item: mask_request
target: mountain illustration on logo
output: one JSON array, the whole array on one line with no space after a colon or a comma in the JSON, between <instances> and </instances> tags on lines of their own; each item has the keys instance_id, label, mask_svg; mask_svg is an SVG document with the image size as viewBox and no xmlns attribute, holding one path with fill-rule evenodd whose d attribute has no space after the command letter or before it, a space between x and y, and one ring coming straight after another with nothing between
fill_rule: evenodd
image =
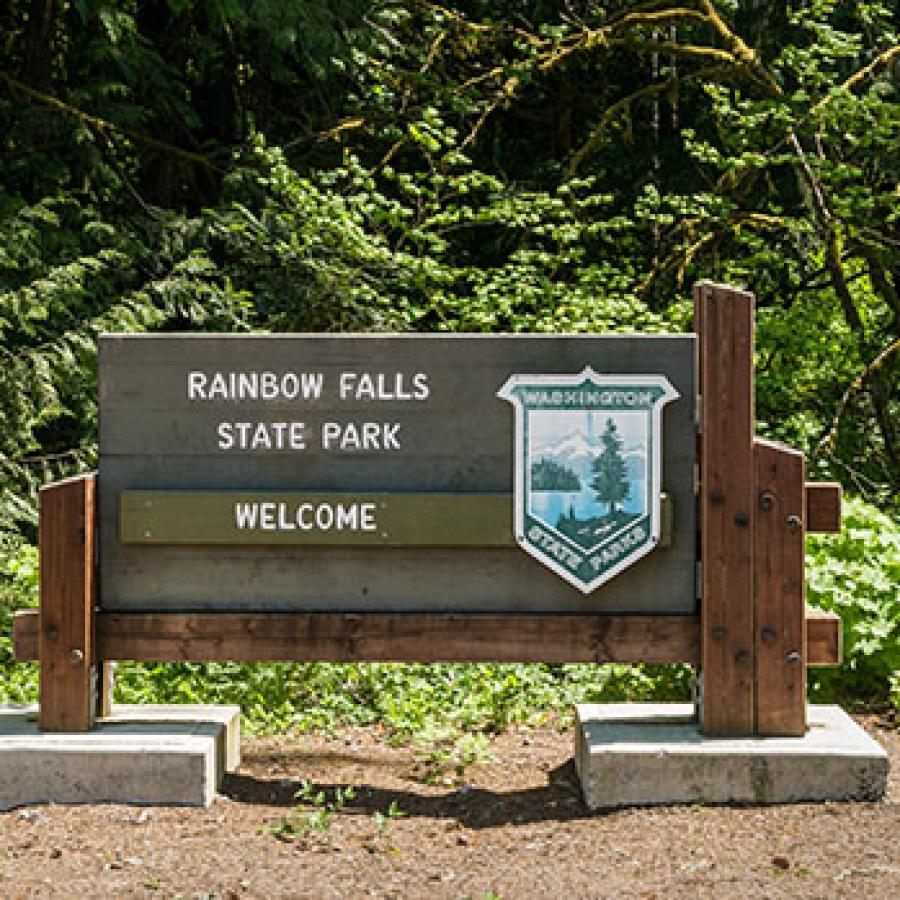
<instances>
[{"instance_id":1,"label":"mountain illustration on logo","mask_svg":"<svg viewBox=\"0 0 900 900\"><path fill-rule=\"evenodd\" d=\"M538 460L547 460L568 470L581 479L591 478L591 464L602 452L602 442L597 438L590 438L580 430L575 430L552 443L531 450L533 468ZM647 461L647 447L645 441L641 441L622 449L622 455L626 462L630 481L644 478ZM543 489L532 481L532 491Z\"/></svg>"}]
</instances>

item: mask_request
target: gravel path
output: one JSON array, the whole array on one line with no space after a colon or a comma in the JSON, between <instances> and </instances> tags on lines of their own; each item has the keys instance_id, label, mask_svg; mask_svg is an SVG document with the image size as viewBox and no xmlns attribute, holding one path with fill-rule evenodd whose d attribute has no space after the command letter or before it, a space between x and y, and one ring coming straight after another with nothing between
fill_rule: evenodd
<instances>
[{"instance_id":1,"label":"gravel path","mask_svg":"<svg viewBox=\"0 0 900 900\"><path fill-rule=\"evenodd\" d=\"M309 737L244 741L244 765L226 781L225 792L209 810L112 806L24 808L0 815L0 897L82 896L210 897L594 898L864 897L868 900L900 897L900 732L870 719L862 723L890 753L892 769L889 797L882 803L816 804L770 807L668 807L590 814L579 799L571 757L571 732L547 728L506 733L492 740L479 762L428 784L429 761L415 747L391 747L376 730L345 730L332 739ZM312 781L311 800L320 789L326 796L297 815L292 808L302 778ZM336 802L335 789L353 785L356 795Z\"/></svg>"}]
</instances>

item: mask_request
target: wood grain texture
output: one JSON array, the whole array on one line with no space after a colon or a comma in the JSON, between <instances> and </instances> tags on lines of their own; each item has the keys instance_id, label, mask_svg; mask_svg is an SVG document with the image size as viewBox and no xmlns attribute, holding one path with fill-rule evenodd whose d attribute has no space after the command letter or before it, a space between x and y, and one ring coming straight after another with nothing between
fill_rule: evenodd
<instances>
[{"instance_id":1,"label":"wood grain texture","mask_svg":"<svg viewBox=\"0 0 900 900\"><path fill-rule=\"evenodd\" d=\"M807 667L816 667L839 666L843 661L843 634L842 621L836 613L808 607L805 612Z\"/></svg>"},{"instance_id":2,"label":"wood grain texture","mask_svg":"<svg viewBox=\"0 0 900 900\"><path fill-rule=\"evenodd\" d=\"M806 531L812 533L838 533L841 529L841 511L842 487L839 483L821 482L808 482L805 486L806 520Z\"/></svg>"},{"instance_id":3,"label":"wood grain texture","mask_svg":"<svg viewBox=\"0 0 900 900\"><path fill-rule=\"evenodd\" d=\"M699 661L699 617L658 617L642 623L631 617L626 620L632 622L631 628L641 628L656 639L659 647L670 645L672 657L685 657L680 661L695 664ZM838 616L832 613L810 608L806 612L808 666L832 666L841 664L841 622ZM38 628L38 614L36 610L20 610L13 617L13 654L17 661L37 660ZM99 648L112 660L124 658L118 646L118 629L126 614L99 613L97 623ZM596 623L597 617L563 616L563 626L580 632L586 624ZM193 614L208 623L195 626L210 635L209 640L214 641L215 620L221 614ZM148 627L156 618L149 619L143 614L128 614L130 634L140 627ZM607 633L621 633L625 625L608 625ZM590 648L590 638L575 637L576 644ZM153 645L153 635L145 634L132 640L143 640ZM276 614L291 620L297 614ZM672 628L674 635L665 636L666 628ZM561 650L552 650L559 662ZM467 616L440 617L461 620ZM365 629L367 616L362 614L362 624ZM266 629L260 626L252 629L258 632ZM656 656L667 655L656 649ZM474 628L481 618L475 617ZM682 646L682 652L676 652L677 646ZM531 650L529 654L533 656L539 651ZM270 614L258 614L262 619ZM545 624L546 616L539 616ZM457 654L465 652L457 648Z\"/></svg>"},{"instance_id":4,"label":"wood grain texture","mask_svg":"<svg viewBox=\"0 0 900 900\"><path fill-rule=\"evenodd\" d=\"M94 628L95 582L94 563L95 475L85 475L46 486L40 490L39 529L40 565L40 624L38 646L40 670L40 702L39 725L42 731L87 731L92 726L95 712L95 699L92 688L96 669Z\"/></svg>"},{"instance_id":5,"label":"wood grain texture","mask_svg":"<svg viewBox=\"0 0 900 900\"><path fill-rule=\"evenodd\" d=\"M106 611L236 611L665 614L695 614L696 505L692 487L696 440L694 424L694 336L521 336L143 335L100 338L100 606ZM512 494L514 410L495 394L512 373L577 373L587 365L604 374L665 373L682 398L668 405L663 416L663 490L673 497L673 538L587 597L516 546L433 547L317 546L297 544L245 546L124 544L119 539L119 495L124 491L188 491ZM324 373L321 399L304 401L190 400L186 388L188 372L263 370ZM235 452L217 449L216 422L296 421L306 422L310 440L306 451ZM339 400L340 373L365 371L383 375L427 373L430 391L427 401ZM324 452L317 436L323 420L399 422L399 451Z\"/></svg>"},{"instance_id":6,"label":"wood grain texture","mask_svg":"<svg viewBox=\"0 0 900 900\"><path fill-rule=\"evenodd\" d=\"M705 281L694 288L700 341L701 395L701 459L700 530L703 706L701 727L711 736L742 736L754 734L753 528L754 512L752 450L754 423L753 364L753 295Z\"/></svg>"},{"instance_id":7,"label":"wood grain texture","mask_svg":"<svg viewBox=\"0 0 900 900\"><path fill-rule=\"evenodd\" d=\"M193 661L293 661L528 662L628 662L697 664L699 660L699 632L697 616L643 616L547 615L525 616L495 615L390 614L216 613L109 613L98 613L98 650L104 660ZM23 610L14 619L14 649L17 660L33 658L37 639L37 615Z\"/></svg>"},{"instance_id":8,"label":"wood grain texture","mask_svg":"<svg viewBox=\"0 0 900 900\"><path fill-rule=\"evenodd\" d=\"M805 554L804 504L804 458L801 452L758 439L754 445L755 490L758 502L754 531L754 580L756 596L756 732L762 736L801 736L806 732Z\"/></svg>"}]
</instances>

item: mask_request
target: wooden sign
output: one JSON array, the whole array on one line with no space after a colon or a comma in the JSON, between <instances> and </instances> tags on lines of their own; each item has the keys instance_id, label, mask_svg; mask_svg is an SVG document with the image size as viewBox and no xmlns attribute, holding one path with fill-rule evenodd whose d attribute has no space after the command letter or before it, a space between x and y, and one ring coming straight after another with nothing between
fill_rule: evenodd
<instances>
[{"instance_id":1,"label":"wooden sign","mask_svg":"<svg viewBox=\"0 0 900 900\"><path fill-rule=\"evenodd\" d=\"M110 335L100 340L100 607L110 611L190 610L691 613L695 608L695 338L691 336L442 336ZM573 483L539 484L537 493L558 512L544 521L544 559L534 558L515 544L515 410L499 395L511 378L582 379L586 368L611 384L646 386L634 397L655 396L631 410L610 407L612 392L597 391L595 408L561 418L528 465L553 464ZM602 501L590 464L603 453L603 431L614 419L623 430L617 452L626 494ZM619 551L624 550L596 576L561 578L561 554L585 553L585 566ZM673 524L661 543L663 493Z\"/></svg>"},{"instance_id":2,"label":"wooden sign","mask_svg":"<svg viewBox=\"0 0 900 900\"><path fill-rule=\"evenodd\" d=\"M110 703L113 659L171 661L352 660L688 663L698 670L700 725L710 735L801 735L806 728L805 677L807 666L840 664L840 618L804 610L804 534L840 529L840 485L805 483L803 455L753 436L753 297L743 291L704 282L695 287L695 336L470 336L109 336L101 339L101 470L41 489L41 604L14 617L14 657L40 660L42 730L87 730Z\"/></svg>"}]
</instances>

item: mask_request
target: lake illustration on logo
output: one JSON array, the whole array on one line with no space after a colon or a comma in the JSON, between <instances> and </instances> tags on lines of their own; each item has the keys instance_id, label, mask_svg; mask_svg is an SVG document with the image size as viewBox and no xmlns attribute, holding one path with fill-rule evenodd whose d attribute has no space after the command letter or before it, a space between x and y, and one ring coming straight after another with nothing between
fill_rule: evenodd
<instances>
[{"instance_id":1,"label":"lake illustration on logo","mask_svg":"<svg viewBox=\"0 0 900 900\"><path fill-rule=\"evenodd\" d=\"M649 479L647 448L647 415L639 412L606 413L595 411L542 411L534 411L530 418L528 458L528 495L530 513L588 551L608 536L647 514L646 491Z\"/></svg>"},{"instance_id":2,"label":"lake illustration on logo","mask_svg":"<svg viewBox=\"0 0 900 900\"><path fill-rule=\"evenodd\" d=\"M515 459L515 537L522 548L585 593L592 591L652 550L659 539L661 477L662 407L679 396L664 375L600 375L587 368L576 375L512 375L497 395L513 404L516 412Z\"/></svg>"}]
</instances>

